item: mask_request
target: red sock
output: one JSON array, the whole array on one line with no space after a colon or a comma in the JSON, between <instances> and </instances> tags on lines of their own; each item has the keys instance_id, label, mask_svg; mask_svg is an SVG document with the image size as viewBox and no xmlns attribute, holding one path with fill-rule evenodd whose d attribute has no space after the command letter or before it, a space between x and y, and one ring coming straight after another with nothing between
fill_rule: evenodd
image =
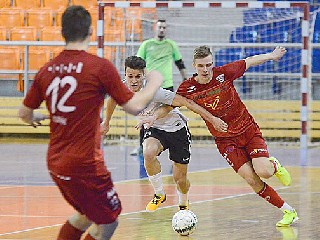
<instances>
[{"instance_id":1,"label":"red sock","mask_svg":"<svg viewBox=\"0 0 320 240\"><path fill-rule=\"evenodd\" d=\"M80 240L81 236L84 232L74 227L67 221L61 228L57 240Z\"/></svg>"},{"instance_id":2,"label":"red sock","mask_svg":"<svg viewBox=\"0 0 320 240\"><path fill-rule=\"evenodd\" d=\"M89 234L88 233L84 239L85 240L96 240Z\"/></svg>"},{"instance_id":3,"label":"red sock","mask_svg":"<svg viewBox=\"0 0 320 240\"><path fill-rule=\"evenodd\" d=\"M284 202L282 199L274 189L265 183L263 189L259 192L257 194L273 205L279 208L281 208L283 206Z\"/></svg>"}]
</instances>

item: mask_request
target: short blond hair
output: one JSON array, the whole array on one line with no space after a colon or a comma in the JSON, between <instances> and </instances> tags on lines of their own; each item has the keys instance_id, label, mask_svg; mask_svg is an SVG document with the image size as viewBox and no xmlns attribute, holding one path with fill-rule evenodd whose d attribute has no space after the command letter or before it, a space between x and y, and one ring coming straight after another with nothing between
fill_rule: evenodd
<instances>
[{"instance_id":1,"label":"short blond hair","mask_svg":"<svg viewBox=\"0 0 320 240\"><path fill-rule=\"evenodd\" d=\"M212 53L209 47L207 46L200 46L196 48L195 47L193 54L193 62L197 59L201 59L206 57L210 55L212 55Z\"/></svg>"}]
</instances>

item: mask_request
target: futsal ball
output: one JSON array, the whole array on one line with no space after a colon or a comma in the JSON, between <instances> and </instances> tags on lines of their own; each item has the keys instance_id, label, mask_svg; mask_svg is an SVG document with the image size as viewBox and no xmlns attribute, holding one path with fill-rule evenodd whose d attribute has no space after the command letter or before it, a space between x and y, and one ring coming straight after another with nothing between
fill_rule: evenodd
<instances>
[{"instance_id":1,"label":"futsal ball","mask_svg":"<svg viewBox=\"0 0 320 240\"><path fill-rule=\"evenodd\" d=\"M196 229L198 220L196 216L192 211L188 210L181 210L174 214L174 215L172 219L172 227L174 231L183 236L186 236L192 234L195 230Z\"/></svg>"}]
</instances>

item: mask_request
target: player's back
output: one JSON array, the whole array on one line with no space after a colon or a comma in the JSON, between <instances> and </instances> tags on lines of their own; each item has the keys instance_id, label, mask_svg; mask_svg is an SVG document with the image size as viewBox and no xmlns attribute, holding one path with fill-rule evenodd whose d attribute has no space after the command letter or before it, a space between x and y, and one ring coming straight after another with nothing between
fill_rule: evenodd
<instances>
[{"instance_id":1,"label":"player's back","mask_svg":"<svg viewBox=\"0 0 320 240\"><path fill-rule=\"evenodd\" d=\"M109 61L99 58L84 51L70 50L64 50L55 58L40 70L37 76L41 90L51 116L50 131L50 142L48 154L49 169L61 174L68 174L77 171L81 172L87 170L94 173L88 167L94 165L101 165L102 158L100 148L100 111L103 103L104 97L108 90L106 86L112 86L111 81L117 78L121 80L114 66ZM92 161L94 159L99 161ZM98 168L97 166L92 166Z\"/></svg>"}]
</instances>

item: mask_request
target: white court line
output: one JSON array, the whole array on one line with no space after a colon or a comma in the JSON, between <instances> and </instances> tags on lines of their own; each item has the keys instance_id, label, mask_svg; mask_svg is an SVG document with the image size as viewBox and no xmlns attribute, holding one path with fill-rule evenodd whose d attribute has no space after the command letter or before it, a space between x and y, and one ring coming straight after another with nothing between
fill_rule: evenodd
<instances>
[{"instance_id":1,"label":"white court line","mask_svg":"<svg viewBox=\"0 0 320 240\"><path fill-rule=\"evenodd\" d=\"M18 185L16 186L12 186L4 187L0 186L0 190L8 189L17 188L21 188L25 186ZM7 185L6 184L6 186L7 186Z\"/></svg>"},{"instance_id":2,"label":"white court line","mask_svg":"<svg viewBox=\"0 0 320 240\"><path fill-rule=\"evenodd\" d=\"M204 200L200 201L192 202L192 204L196 204L206 202L214 201L218 201L228 199L245 196L248 195L257 194L253 192L251 193L239 194L225 197L221 198L212 199L208 200ZM62 226L62 224L55 224L57 225L52 225L34 228L23 230L12 232L0 234L0 236L3 236L15 234L27 232L31 231L36 230L53 227L60 226ZM215 169L210 169L201 171L191 172L190 173L206 172L214 170L228 169L226 168L213 168ZM143 210L141 211L133 212L121 214L120 216L125 216L138 213L145 212L147 211ZM142 179L135 179L131 180L127 180L116 182L118 183L134 181L139 180L144 180ZM176 205L171 205L173 206L169 206L163 207L160 209L159 210L166 208L170 208L178 206ZM290 188L288 187L282 187L275 190ZM168 176L172 176L170 175L165 175Z\"/></svg>"},{"instance_id":3,"label":"white court line","mask_svg":"<svg viewBox=\"0 0 320 240\"><path fill-rule=\"evenodd\" d=\"M192 202L192 204L196 204L213 201L218 201L228 199L245 196L246 195L251 195L256 193L248 193L246 194L241 194L219 198L209 200L205 200L201 201ZM40 227L29 229L18 231L8 233L0 234L0 236L3 236L15 234L36 230L53 227L60 226L63 224L57 224L55 225ZM127 213L121 214L123 216L132 215L130 214L135 214L143 212L148 212L145 210L141 210L143 211L139 211ZM160 209L158 210L175 207L178 205L171 205L173 206L169 206L163 207ZM288 188L289 187L284 187L280 189ZM133 218L136 219L140 219L138 218Z\"/></svg>"},{"instance_id":4,"label":"white court line","mask_svg":"<svg viewBox=\"0 0 320 240\"><path fill-rule=\"evenodd\" d=\"M8 214L6 215L0 215L0 217L16 217L31 218L63 218L61 217L65 218L65 215L61 216L54 216L50 215L52 216L36 215L28 215L14 214L16 215L12 214L13 215Z\"/></svg>"},{"instance_id":5,"label":"white court line","mask_svg":"<svg viewBox=\"0 0 320 240\"><path fill-rule=\"evenodd\" d=\"M15 234L26 232L32 231L34 230L38 230L48 228L59 226L63 225L61 224L55 224L57 225L52 225L40 227L29 229L18 231L8 233L0 234L0 236L3 236Z\"/></svg>"}]
</instances>

